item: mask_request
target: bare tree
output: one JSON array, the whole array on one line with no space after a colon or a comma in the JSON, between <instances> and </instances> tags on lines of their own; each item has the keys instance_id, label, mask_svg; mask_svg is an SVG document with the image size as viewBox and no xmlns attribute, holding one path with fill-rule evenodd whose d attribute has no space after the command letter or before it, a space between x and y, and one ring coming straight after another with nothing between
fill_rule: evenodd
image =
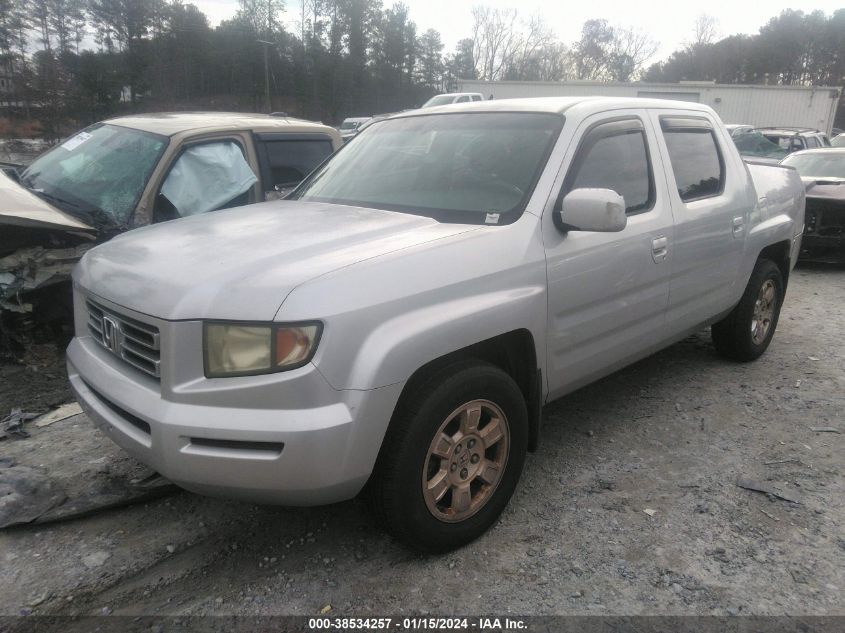
<instances>
[{"instance_id":1,"label":"bare tree","mask_svg":"<svg viewBox=\"0 0 845 633\"><path fill-rule=\"evenodd\" d=\"M634 79L642 70L648 60L654 56L659 45L644 32L629 28L613 27L614 36L612 43L608 68L611 80L625 82Z\"/></svg>"},{"instance_id":2,"label":"bare tree","mask_svg":"<svg viewBox=\"0 0 845 633\"><path fill-rule=\"evenodd\" d=\"M520 42L520 35L516 27L518 14L515 9L495 9L479 5L472 7L473 25L472 41L473 43L472 56L476 66L476 73L478 78L490 81L500 79L506 66Z\"/></svg>"},{"instance_id":3,"label":"bare tree","mask_svg":"<svg viewBox=\"0 0 845 633\"><path fill-rule=\"evenodd\" d=\"M574 46L576 56L575 67L577 79L604 81L629 81L637 77L648 60L656 53L658 46L648 35L638 30L610 25L606 20L588 20L583 25L581 38Z\"/></svg>"},{"instance_id":4,"label":"bare tree","mask_svg":"<svg viewBox=\"0 0 845 633\"><path fill-rule=\"evenodd\" d=\"M715 42L718 36L718 20L710 14L702 13L695 20L693 28L693 37L692 46L700 46L712 44Z\"/></svg>"}]
</instances>

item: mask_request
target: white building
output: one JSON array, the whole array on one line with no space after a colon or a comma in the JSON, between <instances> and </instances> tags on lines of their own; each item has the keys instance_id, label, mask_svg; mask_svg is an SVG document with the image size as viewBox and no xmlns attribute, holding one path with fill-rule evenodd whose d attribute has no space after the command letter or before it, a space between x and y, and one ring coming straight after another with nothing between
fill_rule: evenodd
<instances>
[{"instance_id":1,"label":"white building","mask_svg":"<svg viewBox=\"0 0 845 633\"><path fill-rule=\"evenodd\" d=\"M709 82L653 83L605 83L589 81L533 82L458 80L458 92L478 92L496 99L557 96L607 96L661 98L703 103L712 107L725 123L746 124L757 126L776 126L807 127L830 133L841 94L841 88L823 87L718 84Z\"/></svg>"}]
</instances>

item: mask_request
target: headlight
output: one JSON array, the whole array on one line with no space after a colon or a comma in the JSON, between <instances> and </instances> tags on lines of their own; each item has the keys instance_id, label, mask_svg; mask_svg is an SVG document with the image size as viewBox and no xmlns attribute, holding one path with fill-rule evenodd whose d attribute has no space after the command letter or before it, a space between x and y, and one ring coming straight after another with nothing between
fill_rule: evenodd
<instances>
[{"instance_id":1,"label":"headlight","mask_svg":"<svg viewBox=\"0 0 845 633\"><path fill-rule=\"evenodd\" d=\"M210 377L256 375L288 370L303 366L313 357L322 329L322 324L315 322L292 324L250 324L217 322L204 324L204 350L205 376Z\"/></svg>"}]
</instances>

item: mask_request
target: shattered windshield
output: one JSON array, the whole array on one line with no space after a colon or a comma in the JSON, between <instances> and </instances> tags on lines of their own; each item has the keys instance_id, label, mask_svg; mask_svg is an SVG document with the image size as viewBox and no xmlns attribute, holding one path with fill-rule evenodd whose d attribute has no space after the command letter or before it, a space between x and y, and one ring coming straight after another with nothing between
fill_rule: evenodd
<instances>
[{"instance_id":1,"label":"shattered windshield","mask_svg":"<svg viewBox=\"0 0 845 633\"><path fill-rule=\"evenodd\" d=\"M784 159L783 164L795 167L802 177L811 178L845 178L845 152L830 151L826 150L822 152L802 154L794 154Z\"/></svg>"},{"instance_id":2,"label":"shattered windshield","mask_svg":"<svg viewBox=\"0 0 845 633\"><path fill-rule=\"evenodd\" d=\"M778 145L767 138L759 132L748 132L732 137L733 140L741 155L757 157L774 158L780 159L787 155L787 150Z\"/></svg>"},{"instance_id":3,"label":"shattered windshield","mask_svg":"<svg viewBox=\"0 0 845 633\"><path fill-rule=\"evenodd\" d=\"M154 134L107 124L97 124L73 136L32 163L21 175L22 183L56 206L100 228L126 226L150 176L168 142L168 138Z\"/></svg>"},{"instance_id":4,"label":"shattered windshield","mask_svg":"<svg viewBox=\"0 0 845 633\"><path fill-rule=\"evenodd\" d=\"M467 223L504 224L519 217L529 198L563 123L563 117L557 114L477 112L415 116L387 120L373 125L314 172L289 198L382 209L429 216L442 221Z\"/></svg>"}]
</instances>

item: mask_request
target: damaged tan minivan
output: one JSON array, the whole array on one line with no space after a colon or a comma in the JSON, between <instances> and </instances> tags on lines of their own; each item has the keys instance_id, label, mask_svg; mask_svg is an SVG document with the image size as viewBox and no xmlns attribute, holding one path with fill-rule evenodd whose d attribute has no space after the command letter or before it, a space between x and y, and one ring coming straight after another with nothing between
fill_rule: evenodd
<instances>
[{"instance_id":1,"label":"damaged tan minivan","mask_svg":"<svg viewBox=\"0 0 845 633\"><path fill-rule=\"evenodd\" d=\"M148 114L115 118L88 127L41 156L25 169L0 171L0 311L31 312L34 307L56 297L55 284L69 281L69 272L85 251L123 231L159 222L282 197L341 145L340 135L334 128L285 116L208 112Z\"/></svg>"}]
</instances>

